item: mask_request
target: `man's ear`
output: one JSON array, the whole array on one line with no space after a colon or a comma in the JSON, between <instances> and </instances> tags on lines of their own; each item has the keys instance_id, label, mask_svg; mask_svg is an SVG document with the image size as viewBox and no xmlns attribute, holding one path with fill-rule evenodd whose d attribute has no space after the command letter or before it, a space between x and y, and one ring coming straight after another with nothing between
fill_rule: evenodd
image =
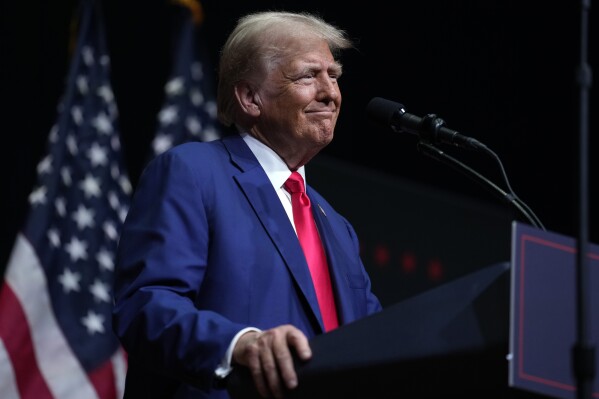
<instances>
[{"instance_id":1,"label":"man's ear","mask_svg":"<svg viewBox=\"0 0 599 399\"><path fill-rule=\"evenodd\" d=\"M235 95L242 111L244 113L249 116L256 117L260 115L260 108L257 99L258 99L257 94L250 83L246 81L242 81L235 85L234 92L235 90Z\"/></svg>"}]
</instances>

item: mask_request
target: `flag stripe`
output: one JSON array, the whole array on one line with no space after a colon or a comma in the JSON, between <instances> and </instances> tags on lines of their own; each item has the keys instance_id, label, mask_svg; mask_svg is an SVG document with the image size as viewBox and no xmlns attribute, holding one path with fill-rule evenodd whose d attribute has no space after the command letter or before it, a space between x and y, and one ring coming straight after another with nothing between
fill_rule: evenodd
<instances>
[{"instance_id":1,"label":"flag stripe","mask_svg":"<svg viewBox=\"0 0 599 399\"><path fill-rule=\"evenodd\" d=\"M124 395L125 379L127 367L127 355L125 351L121 348L112 356L113 369L114 373L115 384L117 392L117 397L121 399Z\"/></svg>"},{"instance_id":2,"label":"flag stripe","mask_svg":"<svg viewBox=\"0 0 599 399\"><path fill-rule=\"evenodd\" d=\"M33 343L26 318L18 299L9 284L5 284L0 294L0 314L7 320L11 320L11 323L0 323L0 337L4 344L3 346L6 350L7 357L12 364L13 371L16 376L16 387L19 393L19 397L26 399L51 399L52 395L38 367L33 349ZM2 390L2 398L6 393Z\"/></svg>"},{"instance_id":3,"label":"flag stripe","mask_svg":"<svg viewBox=\"0 0 599 399\"><path fill-rule=\"evenodd\" d=\"M0 375L4 378L0 378L0 391L3 399L19 399L19 395L17 391L16 381L15 376L8 353L3 343L2 339L0 339Z\"/></svg>"},{"instance_id":4,"label":"flag stripe","mask_svg":"<svg viewBox=\"0 0 599 399\"><path fill-rule=\"evenodd\" d=\"M114 378L114 373L112 363L112 359L110 359L102 364L102 365L95 370L89 373L89 377L92 384L97 392L100 399L116 399L117 393Z\"/></svg>"},{"instance_id":5,"label":"flag stripe","mask_svg":"<svg viewBox=\"0 0 599 399\"><path fill-rule=\"evenodd\" d=\"M13 289L17 303L22 307L26 321L14 325L31 331L32 343L41 373L55 398L66 399L97 399L98 397L85 372L75 357L59 327L50 304L45 275L32 247L22 234L19 234L7 268L6 284Z\"/></svg>"}]
</instances>

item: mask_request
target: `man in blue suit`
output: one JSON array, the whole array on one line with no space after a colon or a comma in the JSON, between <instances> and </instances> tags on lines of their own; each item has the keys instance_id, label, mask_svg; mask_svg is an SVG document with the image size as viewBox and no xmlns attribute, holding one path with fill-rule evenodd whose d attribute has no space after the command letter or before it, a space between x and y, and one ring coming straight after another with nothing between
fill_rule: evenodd
<instances>
[{"instance_id":1,"label":"man in blue suit","mask_svg":"<svg viewBox=\"0 0 599 399\"><path fill-rule=\"evenodd\" d=\"M265 397L283 398L285 390L295 388L298 383L292 357L308 361L311 356L309 338L327 331L315 286L295 228L297 223L290 195L283 187L293 171L305 179L305 164L331 141L342 101L338 81L343 68L334 56L352 45L345 32L308 13L262 12L241 18L222 49L219 73L218 102L219 119L227 126L235 125L239 133L213 142L182 144L154 159L146 168L140 180L120 237L115 288L114 328L129 356L125 398L228 398L228 393L218 385L234 367L248 367L259 393ZM306 189L326 259L333 303L334 325L346 324L381 310L381 304L371 290L370 280L359 257L359 245L353 227L322 197L308 185Z\"/></svg>"}]
</instances>

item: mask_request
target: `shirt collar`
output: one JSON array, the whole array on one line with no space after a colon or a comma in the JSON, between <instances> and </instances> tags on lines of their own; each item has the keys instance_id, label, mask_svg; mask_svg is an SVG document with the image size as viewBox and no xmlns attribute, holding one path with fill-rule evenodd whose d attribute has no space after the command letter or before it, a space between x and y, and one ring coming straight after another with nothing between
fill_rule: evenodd
<instances>
[{"instance_id":1,"label":"shirt collar","mask_svg":"<svg viewBox=\"0 0 599 399\"><path fill-rule=\"evenodd\" d=\"M276 189L280 189L291 174L291 172L281 157L272 149L254 137L247 133L242 133L241 136L257 159L267 175L272 184ZM307 184L305 178L305 169L303 165L297 171L303 177L305 186Z\"/></svg>"}]
</instances>

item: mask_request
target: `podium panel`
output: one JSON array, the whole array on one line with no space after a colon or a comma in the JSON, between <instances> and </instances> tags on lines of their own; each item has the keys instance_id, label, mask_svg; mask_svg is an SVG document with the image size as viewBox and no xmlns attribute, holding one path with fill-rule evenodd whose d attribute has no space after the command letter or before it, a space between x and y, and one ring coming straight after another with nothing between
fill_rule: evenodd
<instances>
[{"instance_id":1,"label":"podium panel","mask_svg":"<svg viewBox=\"0 0 599 399\"><path fill-rule=\"evenodd\" d=\"M577 298L576 281L576 257L577 249L575 239L560 234L544 231L515 221L513 226L512 263L512 295L510 351L512 355L509 370L509 384L514 387L557 398L572 399L576 398L577 384L575 378L571 350L576 341L576 302ZM589 323L592 339L596 348L599 343L599 246L591 244L588 247L587 262L590 293L589 297L591 310ZM592 388L592 396L599 399L599 379L596 375ZM596 349L594 363L599 366L599 351Z\"/></svg>"}]
</instances>

